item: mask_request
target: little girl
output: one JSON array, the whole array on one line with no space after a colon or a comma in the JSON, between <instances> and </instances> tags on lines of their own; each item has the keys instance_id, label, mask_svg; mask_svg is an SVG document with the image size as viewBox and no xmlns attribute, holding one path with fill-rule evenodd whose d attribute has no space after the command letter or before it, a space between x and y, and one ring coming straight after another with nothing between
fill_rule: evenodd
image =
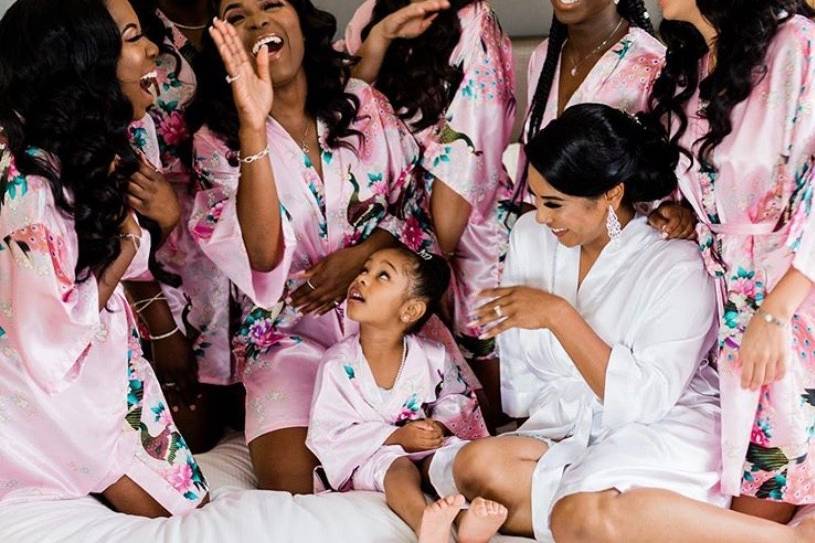
<instances>
[{"instance_id":1,"label":"little girl","mask_svg":"<svg viewBox=\"0 0 815 543\"><path fill-rule=\"evenodd\" d=\"M452 482L450 463L465 440L487 436L484 422L473 392L467 386L443 346L412 335L432 316L448 286L451 272L443 259L423 252L419 255L401 247L375 251L347 291L347 316L360 324L360 333L330 348L323 358L313 399L307 445L319 460L327 485L336 490L370 490L384 492L388 504L417 534L421 543L447 543L453 521L465 504ZM459 521L459 540L466 543L487 542L506 519L506 507L477 497ZM421 485L430 484L443 499L427 507Z\"/></svg>"}]
</instances>

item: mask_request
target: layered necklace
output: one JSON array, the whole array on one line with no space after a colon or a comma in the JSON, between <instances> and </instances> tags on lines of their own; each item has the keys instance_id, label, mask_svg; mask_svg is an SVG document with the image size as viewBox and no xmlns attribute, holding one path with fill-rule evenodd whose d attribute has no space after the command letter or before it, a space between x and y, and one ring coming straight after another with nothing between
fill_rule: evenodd
<instances>
[{"instance_id":1,"label":"layered necklace","mask_svg":"<svg viewBox=\"0 0 815 543\"><path fill-rule=\"evenodd\" d=\"M572 59L572 67L569 73L573 77L576 77L578 68L587 60L598 52L604 49L622 26L624 19L620 17L620 19L615 27L606 38L586 55L581 58L576 62Z\"/></svg>"}]
</instances>

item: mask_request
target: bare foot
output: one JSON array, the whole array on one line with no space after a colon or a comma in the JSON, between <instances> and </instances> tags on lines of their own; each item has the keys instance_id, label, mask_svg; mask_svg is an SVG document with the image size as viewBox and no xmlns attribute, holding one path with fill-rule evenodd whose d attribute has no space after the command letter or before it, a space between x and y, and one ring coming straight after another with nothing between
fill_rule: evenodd
<instances>
[{"instance_id":1,"label":"bare foot","mask_svg":"<svg viewBox=\"0 0 815 543\"><path fill-rule=\"evenodd\" d=\"M803 520L798 525L794 527L796 534L796 541L803 543L810 543L815 541L815 517L811 517Z\"/></svg>"},{"instance_id":2,"label":"bare foot","mask_svg":"<svg viewBox=\"0 0 815 543\"><path fill-rule=\"evenodd\" d=\"M460 512L465 503L465 498L461 495L455 495L442 498L426 507L423 514L418 537L418 543L449 543L451 526L458 513Z\"/></svg>"},{"instance_id":3,"label":"bare foot","mask_svg":"<svg viewBox=\"0 0 815 543\"><path fill-rule=\"evenodd\" d=\"M501 504L496 502L477 497L472 501L468 510L464 512L459 523L458 538L460 543L487 543L497 532L506 519L508 512L507 508Z\"/></svg>"}]
</instances>

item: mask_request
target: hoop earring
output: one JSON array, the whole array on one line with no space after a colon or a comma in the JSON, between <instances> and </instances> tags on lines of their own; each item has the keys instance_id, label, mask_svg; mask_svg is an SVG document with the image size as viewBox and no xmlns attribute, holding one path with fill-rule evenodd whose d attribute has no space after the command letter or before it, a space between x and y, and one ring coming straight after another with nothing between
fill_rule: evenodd
<instances>
[{"instance_id":1,"label":"hoop earring","mask_svg":"<svg viewBox=\"0 0 815 543\"><path fill-rule=\"evenodd\" d=\"M606 222L606 226L608 235L611 241L617 240L621 236L622 230L621 224L612 206L609 205Z\"/></svg>"}]
</instances>

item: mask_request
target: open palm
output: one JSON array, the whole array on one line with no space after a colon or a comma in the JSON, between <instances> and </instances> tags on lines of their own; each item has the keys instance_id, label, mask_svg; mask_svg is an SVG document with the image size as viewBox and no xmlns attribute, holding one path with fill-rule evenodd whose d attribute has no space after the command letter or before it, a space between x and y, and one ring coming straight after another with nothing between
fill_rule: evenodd
<instances>
[{"instance_id":1,"label":"open palm","mask_svg":"<svg viewBox=\"0 0 815 543\"><path fill-rule=\"evenodd\" d=\"M230 23L216 19L209 31L216 45L232 83L233 97L242 127L258 130L264 129L266 121L272 107L274 95L269 68L268 48L263 44L253 61L247 53L235 29Z\"/></svg>"}]
</instances>

